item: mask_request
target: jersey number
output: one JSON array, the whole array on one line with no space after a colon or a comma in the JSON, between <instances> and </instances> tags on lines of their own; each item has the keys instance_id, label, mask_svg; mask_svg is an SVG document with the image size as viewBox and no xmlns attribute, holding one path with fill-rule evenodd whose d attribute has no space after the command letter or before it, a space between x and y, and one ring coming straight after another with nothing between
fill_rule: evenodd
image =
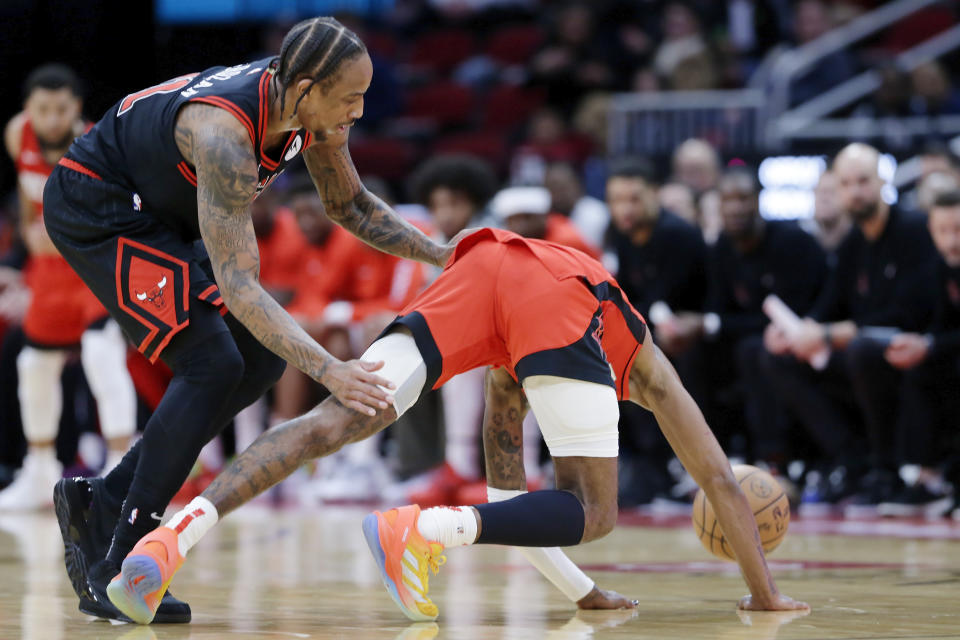
<instances>
[{"instance_id":1,"label":"jersey number","mask_svg":"<svg viewBox=\"0 0 960 640\"><path fill-rule=\"evenodd\" d=\"M132 108L136 102L140 100L156 94L162 94L171 93L179 90L188 85L199 73L192 73L172 79L162 83L128 95L122 101L118 109L117 116L121 116Z\"/></svg>"}]
</instances>

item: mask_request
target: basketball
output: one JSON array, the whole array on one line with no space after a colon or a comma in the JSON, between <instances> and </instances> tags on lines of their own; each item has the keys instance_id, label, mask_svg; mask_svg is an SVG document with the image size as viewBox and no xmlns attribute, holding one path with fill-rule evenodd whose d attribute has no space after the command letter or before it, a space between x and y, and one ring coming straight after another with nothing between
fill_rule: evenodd
<instances>
[{"instance_id":1,"label":"basketball","mask_svg":"<svg viewBox=\"0 0 960 640\"><path fill-rule=\"evenodd\" d=\"M790 518L790 509L787 495L779 483L769 473L751 465L734 465L732 469L750 505L757 523L764 552L769 553L778 547L786 535ZM706 498L705 493L702 488L696 494L693 504L693 523L695 532L706 549L719 558L732 561L736 560L733 550L721 531L712 506Z\"/></svg>"}]
</instances>

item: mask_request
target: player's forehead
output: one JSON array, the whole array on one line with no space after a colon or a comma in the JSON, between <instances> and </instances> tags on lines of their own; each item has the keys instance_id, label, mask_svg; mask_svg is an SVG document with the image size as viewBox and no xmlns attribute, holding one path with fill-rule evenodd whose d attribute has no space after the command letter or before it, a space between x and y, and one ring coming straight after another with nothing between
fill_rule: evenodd
<instances>
[{"instance_id":1,"label":"player's forehead","mask_svg":"<svg viewBox=\"0 0 960 640\"><path fill-rule=\"evenodd\" d=\"M36 87L30 91L26 101L28 105L64 104L79 99L72 91L69 87L52 88Z\"/></svg>"},{"instance_id":2,"label":"player's forehead","mask_svg":"<svg viewBox=\"0 0 960 640\"><path fill-rule=\"evenodd\" d=\"M367 54L364 53L344 62L330 91L340 97L358 97L363 95L369 87L372 80L373 72L372 62Z\"/></svg>"}]
</instances>

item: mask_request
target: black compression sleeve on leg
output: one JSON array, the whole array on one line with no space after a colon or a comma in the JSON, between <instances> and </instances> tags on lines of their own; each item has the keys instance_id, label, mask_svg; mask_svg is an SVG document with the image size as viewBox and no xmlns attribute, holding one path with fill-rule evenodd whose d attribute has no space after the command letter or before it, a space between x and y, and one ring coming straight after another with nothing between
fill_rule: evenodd
<instances>
[{"instance_id":1,"label":"black compression sleeve on leg","mask_svg":"<svg viewBox=\"0 0 960 640\"><path fill-rule=\"evenodd\" d=\"M585 525L585 511L578 498L568 491L550 490L526 493L506 501L475 505L481 519L481 531L476 543L531 547L573 546L581 543Z\"/></svg>"}]
</instances>

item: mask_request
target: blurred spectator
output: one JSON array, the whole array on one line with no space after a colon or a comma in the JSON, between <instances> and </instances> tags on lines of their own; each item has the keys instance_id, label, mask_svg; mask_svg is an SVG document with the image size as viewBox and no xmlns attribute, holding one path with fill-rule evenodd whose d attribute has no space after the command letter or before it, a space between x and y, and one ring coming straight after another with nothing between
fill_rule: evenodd
<instances>
[{"instance_id":1,"label":"blurred spectator","mask_svg":"<svg viewBox=\"0 0 960 640\"><path fill-rule=\"evenodd\" d=\"M944 67L936 61L930 61L920 65L910 73L911 90L909 102L910 115L925 116L951 115L960 113L960 92L953 88L949 77Z\"/></svg>"},{"instance_id":2,"label":"blurred spectator","mask_svg":"<svg viewBox=\"0 0 960 640\"><path fill-rule=\"evenodd\" d=\"M544 184L549 191L551 199L550 210L568 218L588 244L600 250L604 244L604 237L610 222L610 214L605 204L601 201L585 194L580 177L570 163L556 162L547 167Z\"/></svg>"},{"instance_id":3,"label":"blurred spectator","mask_svg":"<svg viewBox=\"0 0 960 640\"><path fill-rule=\"evenodd\" d=\"M910 97L909 79L895 63L888 62L878 66L877 71L880 75L881 83L868 100L854 111L853 115L876 118L899 117L908 115L909 111L908 101Z\"/></svg>"},{"instance_id":4,"label":"blurred spectator","mask_svg":"<svg viewBox=\"0 0 960 640\"><path fill-rule=\"evenodd\" d=\"M950 444L955 431L955 418L960 412L960 396L955 392L960 385L960 248L960 189L938 194L930 208L928 220L930 233L938 251L936 284L937 300L933 321L928 333L902 332L892 338L885 352L887 363L904 372L895 445L900 457L898 462L920 465L920 472L912 485L903 487L878 508L882 515L910 516L923 515L937 516L947 513L951 502L937 467L946 460L945 452L955 455L959 452ZM898 393L896 388L877 388L874 393ZM960 486L960 477L953 477L954 486ZM954 498L954 510L959 506Z\"/></svg>"},{"instance_id":5,"label":"blurred spectator","mask_svg":"<svg viewBox=\"0 0 960 640\"><path fill-rule=\"evenodd\" d=\"M546 107L536 111L531 117L527 126L527 138L515 149L511 166L511 177L513 182L519 184L542 184L545 176L546 164L550 162L565 161L579 166L590 152L590 141L570 130L561 113L554 108Z\"/></svg>"},{"instance_id":6,"label":"blurred spectator","mask_svg":"<svg viewBox=\"0 0 960 640\"><path fill-rule=\"evenodd\" d=\"M881 79L881 84L867 100L854 109L852 117L862 119L870 119L866 122L883 119L884 123L881 139L885 148L892 150L906 150L914 144L914 136L898 119L909 114L909 100L910 94L909 77L893 62L887 62L880 65L877 70ZM851 138L861 137L856 127L851 130Z\"/></svg>"},{"instance_id":7,"label":"blurred spectator","mask_svg":"<svg viewBox=\"0 0 960 640\"><path fill-rule=\"evenodd\" d=\"M613 229L613 242L619 263L617 275L618 281L632 303L646 318L650 319L650 307L660 301L676 312L701 311L706 294L707 281L704 262L707 249L697 228L660 206L649 166L639 160L624 159L612 167L607 186L607 204L610 210ZM668 353L680 347L680 339L665 341L658 340Z\"/></svg>"},{"instance_id":8,"label":"blurred spectator","mask_svg":"<svg viewBox=\"0 0 960 640\"><path fill-rule=\"evenodd\" d=\"M951 172L949 173L937 171L929 174L922 178L916 189L916 202L917 208L921 211L929 211L937 197L942 194L960 188L960 177L955 173Z\"/></svg>"},{"instance_id":9,"label":"blurred spectator","mask_svg":"<svg viewBox=\"0 0 960 640\"><path fill-rule=\"evenodd\" d=\"M814 192L814 209L812 233L817 239L821 246L828 254L833 255L843 240L848 234L852 224L840 201L836 176L832 171L828 170L821 175Z\"/></svg>"},{"instance_id":10,"label":"blurred spectator","mask_svg":"<svg viewBox=\"0 0 960 640\"><path fill-rule=\"evenodd\" d=\"M662 25L663 39L656 51L653 60L654 69L661 78L671 78L680 64L691 59L709 57L708 47L701 30L701 24L692 7L686 2L674 1L666 4L663 11Z\"/></svg>"},{"instance_id":11,"label":"blurred spectator","mask_svg":"<svg viewBox=\"0 0 960 640\"><path fill-rule=\"evenodd\" d=\"M598 258L598 250L587 243L574 225L563 215L551 212L551 198L549 190L542 187L510 187L497 192L490 204L491 213L508 230L527 238L542 239L571 247Z\"/></svg>"},{"instance_id":12,"label":"blurred spectator","mask_svg":"<svg viewBox=\"0 0 960 640\"><path fill-rule=\"evenodd\" d=\"M714 148L706 141L696 138L687 140L676 148L672 159L673 179L693 190L695 197L699 198L705 193L716 188L721 169L721 164L719 156Z\"/></svg>"},{"instance_id":13,"label":"blurred spectator","mask_svg":"<svg viewBox=\"0 0 960 640\"><path fill-rule=\"evenodd\" d=\"M604 198L607 166L607 148L608 126L607 118L610 108L611 94L595 92L586 96L579 104L573 118L573 127L584 139L592 144L590 154L583 162L582 172L584 189L587 194L595 198L600 199Z\"/></svg>"},{"instance_id":14,"label":"blurred spectator","mask_svg":"<svg viewBox=\"0 0 960 640\"><path fill-rule=\"evenodd\" d=\"M759 186L754 172L744 167L727 170L718 184L724 230L709 254L710 294L701 325L705 340L702 347L703 365L696 370L705 376L702 404L714 430L737 430L738 424L723 424L732 387L738 386L751 439L753 459L782 465L789 461L786 418L759 366L759 359L764 349L762 335L768 320L761 306L768 295L776 295L800 314L806 313L813 304L827 274L826 255L816 241L794 221L765 221L759 213Z\"/></svg>"},{"instance_id":15,"label":"blurred spectator","mask_svg":"<svg viewBox=\"0 0 960 640\"><path fill-rule=\"evenodd\" d=\"M956 189L960 179L957 159L948 146L937 140L929 140L915 157L899 165L894 181L902 183L914 182L915 188L909 191L902 190L900 203L903 208L927 212L930 208L934 198L937 194Z\"/></svg>"},{"instance_id":16,"label":"blurred spectator","mask_svg":"<svg viewBox=\"0 0 960 640\"><path fill-rule=\"evenodd\" d=\"M295 288L300 277L303 257L307 247L307 242L292 211L278 204L279 192L274 189L266 189L251 204L250 211L260 255L260 280L265 289L282 305L288 305L293 297ZM308 177L304 175L300 181L307 183L297 188L307 189L314 188Z\"/></svg>"},{"instance_id":17,"label":"blurred spectator","mask_svg":"<svg viewBox=\"0 0 960 640\"><path fill-rule=\"evenodd\" d=\"M790 335L770 324L764 338L771 355L760 360L781 401L788 406L823 450L845 473L834 473L832 485L809 488L819 493L819 500L834 501L853 493L852 512L860 505L873 506L890 498L898 486L894 429L897 407L897 394L875 391L897 387L901 374L884 360L885 348L894 330L917 330L927 326L934 302L927 283L932 277L934 251L923 217L902 212L881 199L883 181L878 174L879 151L859 142L843 148L833 164L842 204L855 225L837 250L837 263L811 312L798 330ZM867 427L869 456L865 459L855 431L858 413ZM826 350L832 350L825 369L819 372L806 364Z\"/></svg>"},{"instance_id":18,"label":"blurred spectator","mask_svg":"<svg viewBox=\"0 0 960 640\"><path fill-rule=\"evenodd\" d=\"M790 86L790 106L795 106L814 98L853 76L856 72L856 63L847 51L841 50L828 55L820 60L800 76L793 79ZM830 15L830 5L824 0L800 0L794 5L793 22L794 45L799 46L807 44L826 34L834 25ZM787 47L781 46L771 50L758 73L767 74L766 81L773 80L769 76L776 60L788 52Z\"/></svg>"},{"instance_id":19,"label":"blurred spectator","mask_svg":"<svg viewBox=\"0 0 960 640\"><path fill-rule=\"evenodd\" d=\"M934 172L950 174L960 176L960 167L958 167L958 159L945 144L934 141L925 145L918 155L920 166L920 177L923 178Z\"/></svg>"},{"instance_id":20,"label":"blurred spectator","mask_svg":"<svg viewBox=\"0 0 960 640\"><path fill-rule=\"evenodd\" d=\"M699 212L698 224L707 242L711 244L715 241L721 227L719 211L719 199L715 191L721 168L720 158L713 146L703 140L694 138L687 140L677 147L672 158L673 180L690 188L693 192Z\"/></svg>"},{"instance_id":21,"label":"blurred spectator","mask_svg":"<svg viewBox=\"0 0 960 640\"><path fill-rule=\"evenodd\" d=\"M438 155L423 163L412 176L410 189L412 197L427 208L443 240L448 240L465 228L491 226L493 221L485 212L488 201L496 191L497 185L493 171L487 163L475 157L461 154Z\"/></svg>"},{"instance_id":22,"label":"blurred spectator","mask_svg":"<svg viewBox=\"0 0 960 640\"><path fill-rule=\"evenodd\" d=\"M667 81L670 90L682 91L705 90L718 88L719 82L719 75L713 60L708 54L687 57L679 62L674 68Z\"/></svg>"},{"instance_id":23,"label":"blurred spectator","mask_svg":"<svg viewBox=\"0 0 960 640\"><path fill-rule=\"evenodd\" d=\"M661 207L676 214L692 225L699 226L699 214L693 192L687 185L676 182L672 182L663 185L658 192L659 201Z\"/></svg>"},{"instance_id":24,"label":"blurred spectator","mask_svg":"<svg viewBox=\"0 0 960 640\"><path fill-rule=\"evenodd\" d=\"M662 90L662 84L654 69L650 67L641 67L636 70L631 78L630 87L630 91L638 93L653 93Z\"/></svg>"},{"instance_id":25,"label":"blurred spectator","mask_svg":"<svg viewBox=\"0 0 960 640\"><path fill-rule=\"evenodd\" d=\"M551 28L547 41L530 62L529 69L534 83L547 87L549 102L566 111L571 109L586 91L609 88L615 82L615 77L606 59L603 43L596 36L596 24L594 11L590 5L584 2L561 3L552 15Z\"/></svg>"}]
</instances>

